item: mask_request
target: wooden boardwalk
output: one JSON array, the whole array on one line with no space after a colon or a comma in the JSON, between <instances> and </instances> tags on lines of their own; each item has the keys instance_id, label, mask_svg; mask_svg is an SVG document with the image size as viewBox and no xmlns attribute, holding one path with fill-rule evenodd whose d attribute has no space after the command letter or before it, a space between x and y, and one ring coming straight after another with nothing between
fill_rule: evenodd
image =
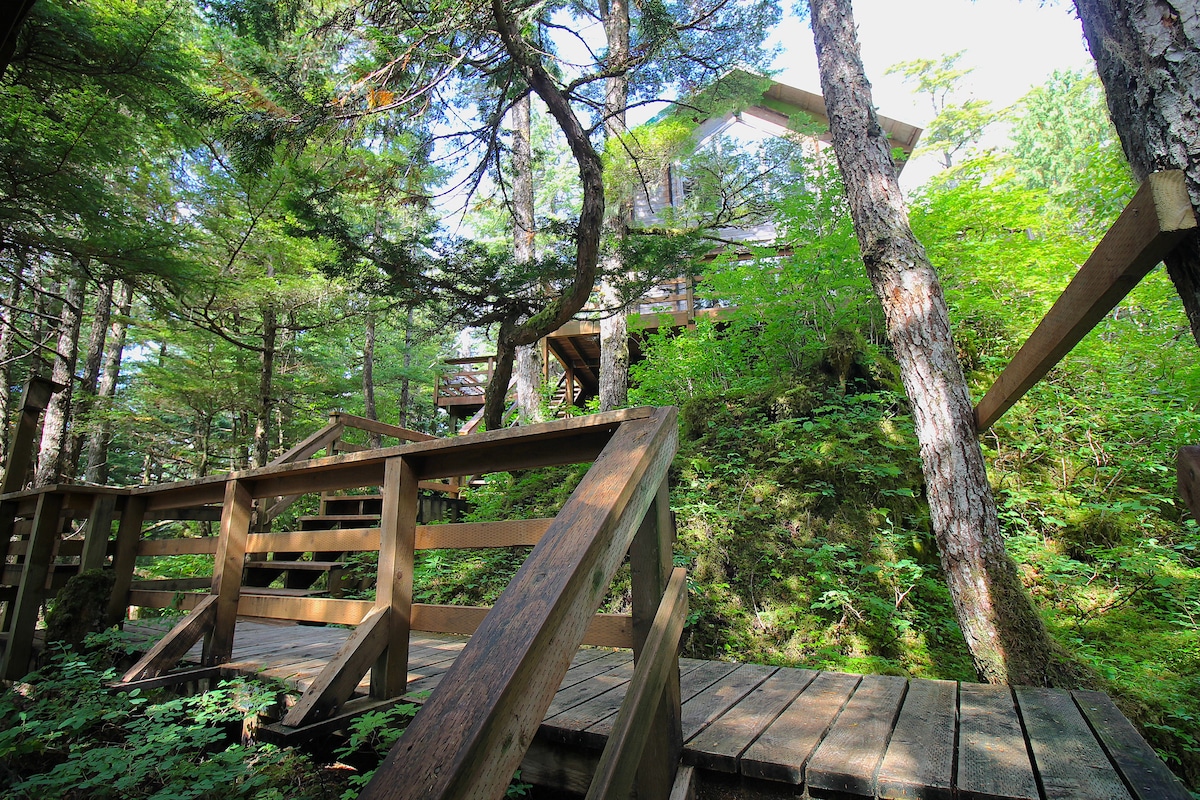
<instances>
[{"instance_id":1,"label":"wooden boardwalk","mask_svg":"<svg viewBox=\"0 0 1200 800\"><path fill-rule=\"evenodd\" d=\"M985 798L1190 799L1189 795L1105 694L860 675L688 659L680 659L684 761L706 770L816 796L899 798ZM539 732L540 750L572 754L562 762L585 765L547 770L545 765L531 765L525 776L554 773L558 783L578 788L579 776L603 746L633 671L630 651L588 647L579 651L551 704ZM350 634L348 629L265 623L239 619L230 670L279 679L303 690ZM414 633L410 639L409 695L433 690L465 644L465 637ZM130 622L128 630L151 632L152 627ZM199 660L198 646L187 659Z\"/></svg>"}]
</instances>

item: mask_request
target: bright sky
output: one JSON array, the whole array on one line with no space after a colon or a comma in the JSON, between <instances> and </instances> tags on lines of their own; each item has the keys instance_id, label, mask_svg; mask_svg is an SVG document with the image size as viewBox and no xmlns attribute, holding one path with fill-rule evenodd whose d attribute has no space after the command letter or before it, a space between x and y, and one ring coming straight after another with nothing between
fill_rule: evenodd
<instances>
[{"instance_id":1,"label":"bright sky","mask_svg":"<svg viewBox=\"0 0 1200 800\"><path fill-rule=\"evenodd\" d=\"M996 110L1012 104L1030 89L1041 84L1056 69L1090 68L1094 65L1083 38L1081 27L1067 3L1053 0L1044 6L1037 0L853 0L863 62L872 85L874 103L881 114L925 127L932 113L926 98L916 96L898 75L885 75L887 67L902 61L939 56L966 50L959 66L974 69L965 82L973 97L991 101ZM774 39L788 46L776 63L776 81L819 93L820 87L811 29L789 13ZM915 188L937 169L934 155L910 161L901 178L905 190Z\"/></svg>"}]
</instances>

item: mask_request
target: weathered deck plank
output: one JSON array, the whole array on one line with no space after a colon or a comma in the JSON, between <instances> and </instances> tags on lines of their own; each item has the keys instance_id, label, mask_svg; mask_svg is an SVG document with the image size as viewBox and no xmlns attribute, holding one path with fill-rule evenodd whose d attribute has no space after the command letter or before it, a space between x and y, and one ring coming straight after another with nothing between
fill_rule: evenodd
<instances>
[{"instance_id":1,"label":"weathered deck plank","mask_svg":"<svg viewBox=\"0 0 1200 800\"><path fill-rule=\"evenodd\" d=\"M957 685L954 681L934 680L912 680L909 685L892 737L878 775L876 792L880 800L950 800L952 796L953 766L957 696Z\"/></svg>"},{"instance_id":2,"label":"weathered deck plank","mask_svg":"<svg viewBox=\"0 0 1200 800\"><path fill-rule=\"evenodd\" d=\"M1045 797L1049 799L1087 797L1096 800L1130 800L1130 796L1068 692L1036 687L1016 687L1015 693L1026 729Z\"/></svg>"},{"instance_id":3,"label":"weathered deck plank","mask_svg":"<svg viewBox=\"0 0 1200 800\"><path fill-rule=\"evenodd\" d=\"M1019 719L1009 688L984 684L959 684L959 749L957 787L960 797L970 800L1039 800L1039 793Z\"/></svg>"},{"instance_id":4,"label":"weathered deck plank","mask_svg":"<svg viewBox=\"0 0 1200 800\"><path fill-rule=\"evenodd\" d=\"M1074 691L1074 698L1107 753L1132 789L1137 800L1191 800L1191 796L1139 733L1105 694L1094 691Z\"/></svg>"},{"instance_id":5,"label":"weathered deck plank","mask_svg":"<svg viewBox=\"0 0 1200 800\"><path fill-rule=\"evenodd\" d=\"M687 762L706 769L736 774L738 770L738 758L750 745L817 676L816 671L781 668L688 743Z\"/></svg>"}]
</instances>

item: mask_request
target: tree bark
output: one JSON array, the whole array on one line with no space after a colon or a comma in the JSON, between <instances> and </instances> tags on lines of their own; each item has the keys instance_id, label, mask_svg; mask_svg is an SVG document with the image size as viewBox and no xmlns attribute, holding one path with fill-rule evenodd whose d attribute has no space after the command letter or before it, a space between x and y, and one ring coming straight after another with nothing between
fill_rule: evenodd
<instances>
[{"instance_id":1,"label":"tree bark","mask_svg":"<svg viewBox=\"0 0 1200 800\"><path fill-rule=\"evenodd\" d=\"M412 357L414 314L413 308L409 307L407 311L405 330L403 365L403 374L401 380L401 390L399 400L399 423L401 427L410 427L410 408L412 404L411 395L411 380L410 375L412 364Z\"/></svg>"},{"instance_id":2,"label":"tree bark","mask_svg":"<svg viewBox=\"0 0 1200 800\"><path fill-rule=\"evenodd\" d=\"M98 417L90 432L87 448L87 462L84 480L90 483L107 484L109 474L108 453L112 437L112 427L110 417L112 403L116 395L132 297L132 285L123 281L117 281L113 286L112 304L116 309L116 314L111 320L105 347L102 370L96 393Z\"/></svg>"},{"instance_id":3,"label":"tree bark","mask_svg":"<svg viewBox=\"0 0 1200 800\"><path fill-rule=\"evenodd\" d=\"M1109 110L1135 177L1142 182L1151 172L1172 169L1183 170L1193 206L1200 210L1200 15L1194 2L1174 0L1075 0L1075 7L1104 86ZM1200 231L1189 235L1164 261L1181 299L1195 340L1200 345Z\"/></svg>"},{"instance_id":4,"label":"tree bark","mask_svg":"<svg viewBox=\"0 0 1200 800\"><path fill-rule=\"evenodd\" d=\"M1054 649L1041 619L1021 585L1015 564L1005 551L983 457L974 429L971 402L951 337L948 313L937 276L910 228L890 152L890 146L873 109L870 88L863 71L849 0L810 0L811 16L823 92L829 113L832 138L867 273L883 307L888 333L912 407L936 540L956 614L979 675L990 683L1054 684Z\"/></svg>"},{"instance_id":5,"label":"tree bark","mask_svg":"<svg viewBox=\"0 0 1200 800\"><path fill-rule=\"evenodd\" d=\"M373 367L376 338L375 318L373 313L369 312L365 315L364 324L363 363L362 384L364 399L364 416L368 419L377 420L375 388L373 376ZM368 438L368 446L374 449L382 447L382 435L373 431Z\"/></svg>"},{"instance_id":6,"label":"tree bark","mask_svg":"<svg viewBox=\"0 0 1200 800\"><path fill-rule=\"evenodd\" d=\"M536 237L531 115L532 98L528 92L513 104L513 151L512 155L513 231L514 260L520 265L534 261ZM517 402L521 425L544 421L541 406L541 373L537 342L516 347L515 356Z\"/></svg>"},{"instance_id":7,"label":"tree bark","mask_svg":"<svg viewBox=\"0 0 1200 800\"><path fill-rule=\"evenodd\" d=\"M601 412L612 410L628 405L629 363L627 310L610 280L602 281L600 290L602 307L611 312L601 318L600 327L601 360L599 378ZM621 67L630 57L630 21L628 0L603 0L600 5L608 48L607 64L613 73L605 82L604 127L606 140L611 143L619 141L626 131L626 111L628 103L628 75ZM606 225L612 244L612 252L605 258L604 273L611 276L625 272L621 247L628 235L628 222L632 212L632 194L623 187L615 187L618 199Z\"/></svg>"},{"instance_id":8,"label":"tree bark","mask_svg":"<svg viewBox=\"0 0 1200 800\"><path fill-rule=\"evenodd\" d=\"M270 460L270 419L275 403L273 396L273 383L277 340L279 329L276 310L273 305L268 304L262 310L262 350L260 356L259 383L254 432L254 447L253 466L260 467L267 465Z\"/></svg>"},{"instance_id":9,"label":"tree bark","mask_svg":"<svg viewBox=\"0 0 1200 800\"><path fill-rule=\"evenodd\" d=\"M615 287L607 281L602 281L600 288L600 300L607 313L600 320L600 343L601 357L599 375L600 411L611 411L628 405L628 389L629 359L627 309ZM605 269L620 269L620 256L611 256Z\"/></svg>"},{"instance_id":10,"label":"tree bark","mask_svg":"<svg viewBox=\"0 0 1200 800\"><path fill-rule=\"evenodd\" d=\"M22 274L18 265L18 270L11 280L6 302L0 305L0 465L8 465L9 421L12 400L11 389L13 383L13 355L16 336L16 307L23 289Z\"/></svg>"},{"instance_id":11,"label":"tree bark","mask_svg":"<svg viewBox=\"0 0 1200 800\"><path fill-rule=\"evenodd\" d=\"M94 409L111 313L113 285L113 279L98 281L89 339L85 353L83 374L77 387L73 414L75 422L63 460L63 473L68 476L76 476L86 433L94 423L92 416Z\"/></svg>"},{"instance_id":12,"label":"tree bark","mask_svg":"<svg viewBox=\"0 0 1200 800\"><path fill-rule=\"evenodd\" d=\"M45 411L39 452L34 479L35 488L61 481L62 459L66 447L71 419L72 394L78 347L85 278L72 274L65 284L59 322L56 353L52 370L52 381L66 387L53 395Z\"/></svg>"}]
</instances>

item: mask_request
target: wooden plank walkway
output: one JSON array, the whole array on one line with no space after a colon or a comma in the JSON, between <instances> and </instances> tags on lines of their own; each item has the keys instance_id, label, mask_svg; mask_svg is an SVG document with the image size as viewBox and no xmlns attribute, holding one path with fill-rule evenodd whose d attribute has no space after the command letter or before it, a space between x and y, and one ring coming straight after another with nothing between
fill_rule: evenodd
<instances>
[{"instance_id":1,"label":"wooden plank walkway","mask_svg":"<svg viewBox=\"0 0 1200 800\"><path fill-rule=\"evenodd\" d=\"M881 676L864 676L747 664L680 659L684 762L713 772L791 786L814 797L1039 800L1078 798L1090 800L1190 800L1190 795L1104 693L1004 687ZM595 755L607 738L633 672L631 652L583 647L576 656L548 710L538 737L554 745ZM238 622L230 668L246 674L272 677L304 690L351 632L347 629L242 620ZM433 690L465 644L465 637L412 633L407 687L410 694ZM156 633L153 623L128 622L129 632ZM198 645L187 659L199 661ZM366 678L358 689L367 692Z\"/></svg>"}]
</instances>

